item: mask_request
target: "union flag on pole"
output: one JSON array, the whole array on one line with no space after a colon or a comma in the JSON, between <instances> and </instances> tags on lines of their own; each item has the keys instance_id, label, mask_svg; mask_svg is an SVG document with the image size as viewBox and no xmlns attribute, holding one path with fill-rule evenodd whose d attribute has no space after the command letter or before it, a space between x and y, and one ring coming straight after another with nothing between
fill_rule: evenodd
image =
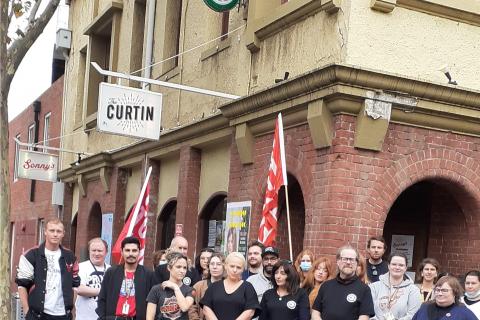
<instances>
[{"instance_id":1,"label":"union flag on pole","mask_svg":"<svg viewBox=\"0 0 480 320\"><path fill-rule=\"evenodd\" d=\"M112 250L112 256L115 263L120 264L122 259L121 254L121 243L123 239L129 236L134 236L140 240L140 252L138 260L143 266L146 235L147 229L147 217L149 206L149 194L150 190L149 179L151 172L151 167L150 167L143 185L138 199L135 206L131 210L128 218Z\"/></svg>"},{"instance_id":2,"label":"union flag on pole","mask_svg":"<svg viewBox=\"0 0 480 320\"><path fill-rule=\"evenodd\" d=\"M262 218L259 230L258 240L266 246L274 246L277 232L278 206L278 192L281 186L283 185L287 186L286 164L284 143L283 126L281 113L278 113L273 141L273 146L267 181L267 186L262 213Z\"/></svg>"}]
</instances>

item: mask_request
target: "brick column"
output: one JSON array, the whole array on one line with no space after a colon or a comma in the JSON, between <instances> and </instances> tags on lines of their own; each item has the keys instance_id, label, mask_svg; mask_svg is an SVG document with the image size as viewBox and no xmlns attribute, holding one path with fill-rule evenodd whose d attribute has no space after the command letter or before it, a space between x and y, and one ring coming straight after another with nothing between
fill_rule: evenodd
<instances>
[{"instance_id":1,"label":"brick column","mask_svg":"<svg viewBox=\"0 0 480 320\"><path fill-rule=\"evenodd\" d=\"M62 209L63 213L63 221L65 228L65 235L62 244L66 247L75 250L72 246L71 239L71 228L72 218L73 196L73 189L70 183L64 183L64 201Z\"/></svg>"},{"instance_id":2,"label":"brick column","mask_svg":"<svg viewBox=\"0 0 480 320\"><path fill-rule=\"evenodd\" d=\"M199 191L201 164L201 151L197 149L187 146L180 148L179 177L176 216L176 224L183 224L183 236L189 241L189 255L193 254L196 246L196 234L198 223L198 213Z\"/></svg>"}]
</instances>

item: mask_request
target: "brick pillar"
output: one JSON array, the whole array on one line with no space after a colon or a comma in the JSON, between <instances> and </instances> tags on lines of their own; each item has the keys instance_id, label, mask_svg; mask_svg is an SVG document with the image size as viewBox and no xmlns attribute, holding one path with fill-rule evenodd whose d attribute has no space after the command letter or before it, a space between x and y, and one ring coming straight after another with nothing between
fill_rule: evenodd
<instances>
[{"instance_id":1,"label":"brick pillar","mask_svg":"<svg viewBox=\"0 0 480 320\"><path fill-rule=\"evenodd\" d=\"M193 254L196 246L196 233L198 222L198 211L199 193L201 162L201 151L197 149L187 146L180 148L180 161L177 202L176 219L176 224L183 224L183 236L189 241L189 255Z\"/></svg>"},{"instance_id":2,"label":"brick pillar","mask_svg":"<svg viewBox=\"0 0 480 320\"><path fill-rule=\"evenodd\" d=\"M72 217L73 195L73 187L68 183L64 183L64 202L62 210L63 212L63 221L65 228L65 235L62 244L66 247L75 250L72 246L71 239L71 227Z\"/></svg>"},{"instance_id":3,"label":"brick pillar","mask_svg":"<svg viewBox=\"0 0 480 320\"><path fill-rule=\"evenodd\" d=\"M126 171L116 167L112 173L111 180L112 189L109 193L114 193L112 200L115 207L111 210L114 214L113 221L112 243L112 247L113 247L125 223L124 215L125 211L125 207L126 191L127 182Z\"/></svg>"}]
</instances>

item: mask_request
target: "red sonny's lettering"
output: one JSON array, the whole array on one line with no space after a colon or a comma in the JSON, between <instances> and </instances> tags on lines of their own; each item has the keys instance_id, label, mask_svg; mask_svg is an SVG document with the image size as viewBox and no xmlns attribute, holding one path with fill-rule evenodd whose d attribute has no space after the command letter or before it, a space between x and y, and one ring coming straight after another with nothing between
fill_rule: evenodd
<instances>
[{"instance_id":1,"label":"red sonny's lettering","mask_svg":"<svg viewBox=\"0 0 480 320\"><path fill-rule=\"evenodd\" d=\"M46 171L50 170L55 168L55 164L51 163L49 164L35 163L31 160L33 159L28 159L24 162L23 167L25 169L38 169Z\"/></svg>"}]
</instances>

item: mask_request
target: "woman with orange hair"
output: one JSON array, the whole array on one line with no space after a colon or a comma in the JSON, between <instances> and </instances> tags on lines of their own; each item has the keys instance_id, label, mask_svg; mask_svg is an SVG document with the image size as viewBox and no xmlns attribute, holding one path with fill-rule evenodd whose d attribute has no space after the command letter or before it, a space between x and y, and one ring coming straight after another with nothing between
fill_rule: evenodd
<instances>
[{"instance_id":1,"label":"woman with orange hair","mask_svg":"<svg viewBox=\"0 0 480 320\"><path fill-rule=\"evenodd\" d=\"M320 257L315 260L311 268L307 274L306 278L305 287L311 288L309 295L310 308L312 306L318 293L318 291L322 283L335 277L335 272L334 268L330 259L326 257Z\"/></svg>"},{"instance_id":2,"label":"woman with orange hair","mask_svg":"<svg viewBox=\"0 0 480 320\"><path fill-rule=\"evenodd\" d=\"M297 257L294 264L295 268L297 271L299 275L300 279L300 286L301 288L305 288L308 293L311 288L305 287L306 283L306 277L308 273L308 272L311 268L312 264L315 260L313 252L309 249L303 249Z\"/></svg>"}]
</instances>

